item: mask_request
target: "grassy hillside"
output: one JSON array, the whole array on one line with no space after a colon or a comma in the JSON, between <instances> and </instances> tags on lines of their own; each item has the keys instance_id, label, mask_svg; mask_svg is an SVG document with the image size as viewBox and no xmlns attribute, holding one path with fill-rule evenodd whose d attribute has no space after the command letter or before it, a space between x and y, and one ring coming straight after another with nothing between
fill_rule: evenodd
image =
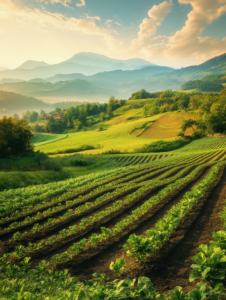
<instances>
[{"instance_id":1,"label":"grassy hillside","mask_svg":"<svg viewBox=\"0 0 226 300\"><path fill-rule=\"evenodd\" d=\"M43 101L36 99L32 97L28 97L23 95L17 94L13 92L8 92L0 90L0 116L6 115L7 113L11 113L11 114L16 111L30 110L34 110L47 109L47 110L51 108L52 107L48 104L43 102Z\"/></svg>"},{"instance_id":2,"label":"grassy hillside","mask_svg":"<svg viewBox=\"0 0 226 300\"><path fill-rule=\"evenodd\" d=\"M214 74L206 76L205 77L199 80L189 81L182 85L181 89L184 91L187 90L194 90L202 92L219 92L223 89L224 89L226 82L226 76L222 76L222 74Z\"/></svg>"},{"instance_id":3,"label":"grassy hillside","mask_svg":"<svg viewBox=\"0 0 226 300\"><path fill-rule=\"evenodd\" d=\"M58 141L53 139L50 143L41 141L39 144L37 140L34 143L36 149L48 153L65 150L66 149L77 148L85 144L94 146L97 149L85 151L82 153L92 154L103 153L108 150L115 149L125 152L126 151L130 152L139 147L160 139L172 140L177 138L177 134L181 131L180 127L184 119L193 118L197 119L197 115L186 113L176 113L178 112L161 114L150 117L144 118L142 108L131 108L131 106L125 106L115 111L116 117L110 120L98 124L89 129L89 131L85 131L76 132L70 131L66 137ZM192 134L190 130L185 134ZM100 126L102 127L103 131L99 131Z\"/></svg>"}]
</instances>

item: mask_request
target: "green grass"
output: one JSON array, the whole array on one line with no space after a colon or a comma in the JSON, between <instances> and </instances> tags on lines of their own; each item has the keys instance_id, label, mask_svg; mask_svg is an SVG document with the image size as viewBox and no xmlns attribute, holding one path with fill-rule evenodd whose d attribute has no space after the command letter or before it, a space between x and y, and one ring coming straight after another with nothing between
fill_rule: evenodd
<instances>
[{"instance_id":1,"label":"green grass","mask_svg":"<svg viewBox=\"0 0 226 300\"><path fill-rule=\"evenodd\" d=\"M69 176L70 178L70 172L62 172L50 171L46 170L46 171L41 170L39 171L28 171L24 172L16 171L4 172L0 172L0 191L7 189L13 189L25 187L31 185L43 184L55 181L63 180L68 178Z\"/></svg>"},{"instance_id":2,"label":"green grass","mask_svg":"<svg viewBox=\"0 0 226 300\"><path fill-rule=\"evenodd\" d=\"M51 143L46 143L44 142L35 144L35 150L39 150L46 153L50 152L54 152L58 150L65 150L63 149L78 147L85 144L91 145L97 148L102 148L93 150L85 151L82 153L92 154L96 154L104 152L111 149L118 149L122 151L132 151L139 146L143 146L145 144L150 143L150 139L140 138L130 134L131 132L137 128L140 128L144 124L155 120L162 115L155 116L146 118L140 118L137 120L128 121L124 120L117 124L114 124L114 119L94 126L91 130L84 132L80 132L68 133L67 137L57 142L57 139L51 141ZM103 131L96 131L101 124L106 129ZM113 121L113 125L111 124Z\"/></svg>"},{"instance_id":3,"label":"green grass","mask_svg":"<svg viewBox=\"0 0 226 300\"><path fill-rule=\"evenodd\" d=\"M37 134L37 138L36 135L35 135L32 140L32 144L35 144L35 146L38 146L47 144L61 140L67 137L67 134L50 134L46 133L44 134Z\"/></svg>"}]
</instances>

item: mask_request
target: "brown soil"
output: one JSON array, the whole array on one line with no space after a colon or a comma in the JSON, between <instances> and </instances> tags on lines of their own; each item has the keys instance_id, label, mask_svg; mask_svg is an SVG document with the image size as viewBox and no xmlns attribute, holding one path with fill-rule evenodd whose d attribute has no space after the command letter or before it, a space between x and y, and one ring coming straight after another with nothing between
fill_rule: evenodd
<instances>
[{"instance_id":1,"label":"brown soil","mask_svg":"<svg viewBox=\"0 0 226 300\"><path fill-rule=\"evenodd\" d=\"M109 275L111 279L115 279L118 276L115 276L114 272L110 271L109 268L111 261L115 261L117 257L125 256L126 254L122 247L126 242L130 234L134 233L139 234L144 234L147 229L151 229L155 225L158 220L162 218L165 213L174 205L182 199L184 194L192 188L192 186L196 184L208 174L210 168L205 168L205 172L203 168L190 182L183 185L176 191L171 193L163 200L158 204L155 205L147 214L143 216L142 220L139 220L130 226L130 228L111 240L110 244L104 242L97 247L93 247L89 252L83 255L76 261L70 262L71 266L74 265L74 266L70 268L70 272L81 280L90 279L94 272L105 273ZM128 268L133 267L134 261L133 257L126 257ZM70 265L66 263L61 265L63 269L63 267L67 267Z\"/></svg>"}]
</instances>

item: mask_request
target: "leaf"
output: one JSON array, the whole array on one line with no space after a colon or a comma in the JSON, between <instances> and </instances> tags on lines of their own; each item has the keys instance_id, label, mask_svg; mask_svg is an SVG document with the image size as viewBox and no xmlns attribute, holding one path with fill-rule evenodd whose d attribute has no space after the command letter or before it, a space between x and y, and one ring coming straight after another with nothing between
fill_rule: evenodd
<instances>
[{"instance_id":1,"label":"leaf","mask_svg":"<svg viewBox=\"0 0 226 300\"><path fill-rule=\"evenodd\" d=\"M193 282L195 280L201 278L200 274L197 270L193 270L189 277L189 282Z\"/></svg>"}]
</instances>

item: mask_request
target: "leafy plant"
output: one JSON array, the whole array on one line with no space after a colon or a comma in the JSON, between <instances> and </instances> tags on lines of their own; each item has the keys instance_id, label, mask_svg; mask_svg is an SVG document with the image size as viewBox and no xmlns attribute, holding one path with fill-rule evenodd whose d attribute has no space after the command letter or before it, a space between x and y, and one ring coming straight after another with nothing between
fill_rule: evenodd
<instances>
[{"instance_id":1,"label":"leafy plant","mask_svg":"<svg viewBox=\"0 0 226 300\"><path fill-rule=\"evenodd\" d=\"M153 245L149 238L142 236L143 235L137 236L136 234L132 234L127 241L128 244L126 244L123 246L126 251L127 249L127 254L130 255L134 256L139 263L144 263L149 255L150 254L154 254L153 251Z\"/></svg>"},{"instance_id":2,"label":"leafy plant","mask_svg":"<svg viewBox=\"0 0 226 300\"><path fill-rule=\"evenodd\" d=\"M198 249L200 252L193 257L193 260L198 264L194 264L190 267L194 269L191 274L189 280L191 282L197 279L203 279L207 281L208 283L213 284L215 285L223 282L225 278L226 264L226 251L212 245L209 246L205 245L201 245Z\"/></svg>"},{"instance_id":3,"label":"leafy plant","mask_svg":"<svg viewBox=\"0 0 226 300\"><path fill-rule=\"evenodd\" d=\"M115 273L120 276L122 273L126 264L125 258L119 259L121 258L117 258L114 264L114 262L111 262L110 266L110 270L114 270Z\"/></svg>"}]
</instances>

